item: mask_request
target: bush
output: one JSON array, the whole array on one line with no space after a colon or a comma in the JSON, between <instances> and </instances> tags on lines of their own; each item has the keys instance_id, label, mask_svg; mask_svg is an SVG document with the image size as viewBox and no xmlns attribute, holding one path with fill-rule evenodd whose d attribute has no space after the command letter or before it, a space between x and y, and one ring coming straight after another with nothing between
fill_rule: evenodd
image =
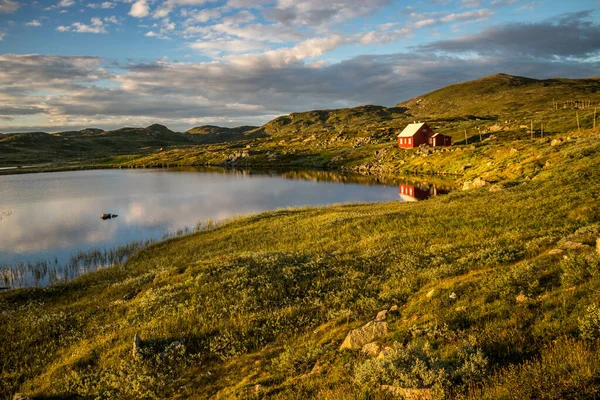
<instances>
[{"instance_id":1,"label":"bush","mask_svg":"<svg viewBox=\"0 0 600 400\"><path fill-rule=\"evenodd\" d=\"M571 286L579 284L598 274L600 267L600 263L597 257L593 257L577 254L570 255L565 259L562 260L560 265L563 271L562 280L563 285L567 286Z\"/></svg>"},{"instance_id":2,"label":"bush","mask_svg":"<svg viewBox=\"0 0 600 400\"><path fill-rule=\"evenodd\" d=\"M582 338L588 340L592 340L600 338L600 308L596 304L592 304L586 308L586 312L583 318L579 320L579 327L580 333Z\"/></svg>"}]
</instances>

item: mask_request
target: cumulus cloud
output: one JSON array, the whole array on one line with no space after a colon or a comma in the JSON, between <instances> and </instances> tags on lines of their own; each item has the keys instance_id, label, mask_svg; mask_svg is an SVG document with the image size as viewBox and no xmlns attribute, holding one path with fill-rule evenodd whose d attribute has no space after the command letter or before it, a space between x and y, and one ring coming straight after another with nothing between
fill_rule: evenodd
<instances>
[{"instance_id":1,"label":"cumulus cloud","mask_svg":"<svg viewBox=\"0 0 600 400\"><path fill-rule=\"evenodd\" d=\"M108 1L104 1L106 2L98 3L90 3L86 6L93 9L110 9L116 7L116 3Z\"/></svg>"},{"instance_id":2,"label":"cumulus cloud","mask_svg":"<svg viewBox=\"0 0 600 400\"><path fill-rule=\"evenodd\" d=\"M37 20L33 20L24 24L27 26L34 27L40 27L41 25L41 23Z\"/></svg>"},{"instance_id":3,"label":"cumulus cloud","mask_svg":"<svg viewBox=\"0 0 600 400\"><path fill-rule=\"evenodd\" d=\"M56 28L57 31L62 32L92 33L99 34L104 34L108 33L104 24L103 20L97 17L92 17L89 24L82 23L80 22L76 22L68 26L61 25ZM107 17L104 21L112 22L114 17Z\"/></svg>"},{"instance_id":4,"label":"cumulus cloud","mask_svg":"<svg viewBox=\"0 0 600 400\"><path fill-rule=\"evenodd\" d=\"M0 13L10 13L14 12L20 7L20 3L16 1L12 0L0 0Z\"/></svg>"},{"instance_id":5,"label":"cumulus cloud","mask_svg":"<svg viewBox=\"0 0 600 400\"><path fill-rule=\"evenodd\" d=\"M148 16L150 13L150 8L146 0L137 0L132 5L130 10L129 15L134 17L137 18L142 18Z\"/></svg>"}]
</instances>

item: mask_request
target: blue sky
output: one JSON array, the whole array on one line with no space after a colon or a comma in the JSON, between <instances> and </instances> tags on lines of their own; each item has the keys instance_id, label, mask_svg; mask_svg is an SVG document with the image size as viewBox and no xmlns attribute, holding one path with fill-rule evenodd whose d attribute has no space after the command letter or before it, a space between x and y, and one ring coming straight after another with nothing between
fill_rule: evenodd
<instances>
[{"instance_id":1,"label":"blue sky","mask_svg":"<svg viewBox=\"0 0 600 400\"><path fill-rule=\"evenodd\" d=\"M555 1L535 0L441 0L419 1L368 0L44 0L0 0L0 132L31 130L57 131L91 126L107 129L124 126L141 126L159 122L179 131L200 124L236 125L241 124L261 124L278 115L307 109L345 107L368 103L390 105L446 85L499 72L536 77L586 77L600 75L600 0Z\"/></svg>"}]
</instances>

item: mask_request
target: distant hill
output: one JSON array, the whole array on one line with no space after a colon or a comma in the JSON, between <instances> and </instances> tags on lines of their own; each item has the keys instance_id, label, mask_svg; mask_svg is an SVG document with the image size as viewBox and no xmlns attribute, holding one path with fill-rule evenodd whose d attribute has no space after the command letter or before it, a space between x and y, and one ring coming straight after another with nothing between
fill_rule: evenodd
<instances>
[{"instance_id":1,"label":"distant hill","mask_svg":"<svg viewBox=\"0 0 600 400\"><path fill-rule=\"evenodd\" d=\"M172 145L194 144L191 136L186 134L174 132L161 125L155 124L144 128L123 128L111 131L104 131L100 129L90 128L79 131L69 131L54 133L37 132L17 133L0 135L0 164L6 165L26 163L41 163L80 158L84 159L101 157L114 154L137 153L149 148L157 148Z\"/></svg>"},{"instance_id":2,"label":"distant hill","mask_svg":"<svg viewBox=\"0 0 600 400\"><path fill-rule=\"evenodd\" d=\"M252 133L259 127L253 126L242 126L231 128L209 125L205 125L203 126L195 127L185 132L186 133L194 136L193 141L204 144L228 142L253 138L258 136Z\"/></svg>"},{"instance_id":3,"label":"distant hill","mask_svg":"<svg viewBox=\"0 0 600 400\"><path fill-rule=\"evenodd\" d=\"M424 95L418 96L408 101L400 103L396 106L408 108L414 117L448 117L467 116L490 117L515 114L540 112L551 110L556 103L559 109L583 108L586 101L596 105L600 100L600 79L596 78L582 79L565 79L561 78L540 80L503 74L495 74L477 80L451 85Z\"/></svg>"}]
</instances>

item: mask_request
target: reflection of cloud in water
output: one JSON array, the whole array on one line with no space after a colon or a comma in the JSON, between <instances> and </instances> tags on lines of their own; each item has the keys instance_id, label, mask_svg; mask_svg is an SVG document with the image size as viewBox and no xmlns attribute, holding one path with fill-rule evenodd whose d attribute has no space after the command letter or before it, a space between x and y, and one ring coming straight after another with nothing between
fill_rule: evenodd
<instances>
[{"instance_id":1,"label":"reflection of cloud in water","mask_svg":"<svg viewBox=\"0 0 600 400\"><path fill-rule=\"evenodd\" d=\"M95 246L102 247L113 246L136 240L161 237L165 232L193 226L199 221L208 219L221 220L229 217L279 208L347 202L381 201L397 199L397 187L371 186L287 179L277 176L261 175L184 172L160 170L131 171L115 170L102 170L13 176L0 176L3 200L8 201L1 208L13 210L13 216L2 221L0 228L0 263L53 255L61 251L77 251ZM98 218L101 213L117 213L120 218L104 221Z\"/></svg>"}]
</instances>

